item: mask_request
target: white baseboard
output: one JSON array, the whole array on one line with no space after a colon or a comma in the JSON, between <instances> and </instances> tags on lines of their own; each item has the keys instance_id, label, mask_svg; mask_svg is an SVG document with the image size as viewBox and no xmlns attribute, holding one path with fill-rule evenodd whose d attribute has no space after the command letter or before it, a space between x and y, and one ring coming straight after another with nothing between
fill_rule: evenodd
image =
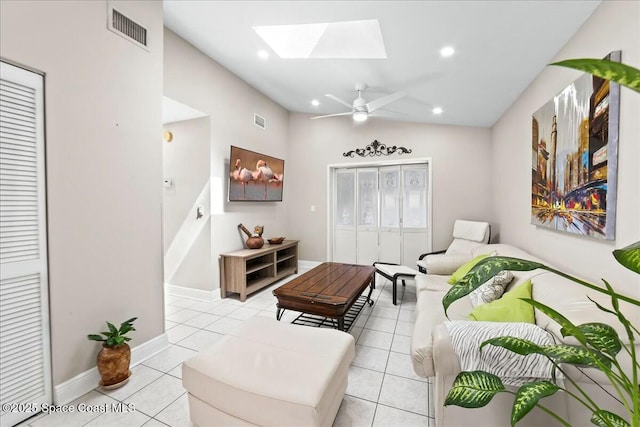
<instances>
[{"instance_id":1,"label":"white baseboard","mask_svg":"<svg viewBox=\"0 0 640 427\"><path fill-rule=\"evenodd\" d=\"M165 283L165 295L171 295L179 297L209 302L219 300L220 298L220 290L219 288L209 291L197 289L174 285L168 284L170 283Z\"/></svg>"},{"instance_id":2,"label":"white baseboard","mask_svg":"<svg viewBox=\"0 0 640 427\"><path fill-rule=\"evenodd\" d=\"M298 262L298 270L302 269L309 270L321 264L321 262L314 261L300 260Z\"/></svg>"},{"instance_id":3,"label":"white baseboard","mask_svg":"<svg viewBox=\"0 0 640 427\"><path fill-rule=\"evenodd\" d=\"M57 405L64 405L89 392L97 387L100 380L100 376L96 367L94 367L54 387L54 403ZM139 364L167 348L169 344L167 335L164 333L131 349L131 368Z\"/></svg>"}]
</instances>

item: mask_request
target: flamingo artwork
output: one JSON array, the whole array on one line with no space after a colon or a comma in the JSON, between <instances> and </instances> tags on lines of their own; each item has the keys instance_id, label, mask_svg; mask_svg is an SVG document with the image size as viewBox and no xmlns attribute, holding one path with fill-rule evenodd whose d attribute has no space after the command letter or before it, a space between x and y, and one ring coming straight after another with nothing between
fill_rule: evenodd
<instances>
[{"instance_id":1,"label":"flamingo artwork","mask_svg":"<svg viewBox=\"0 0 640 427\"><path fill-rule=\"evenodd\" d=\"M249 170L241 166L241 159L236 159L235 167L232 173L232 178L241 183L243 187L243 195L246 200L246 186L248 182L254 179L254 174Z\"/></svg>"},{"instance_id":2,"label":"flamingo artwork","mask_svg":"<svg viewBox=\"0 0 640 427\"><path fill-rule=\"evenodd\" d=\"M256 166L256 170L253 174L253 180L264 182L264 195L265 201L267 198L267 187L268 183L273 182L278 182L282 180L282 175L279 176L273 172L271 168L267 164L264 160L258 160Z\"/></svg>"}]
</instances>

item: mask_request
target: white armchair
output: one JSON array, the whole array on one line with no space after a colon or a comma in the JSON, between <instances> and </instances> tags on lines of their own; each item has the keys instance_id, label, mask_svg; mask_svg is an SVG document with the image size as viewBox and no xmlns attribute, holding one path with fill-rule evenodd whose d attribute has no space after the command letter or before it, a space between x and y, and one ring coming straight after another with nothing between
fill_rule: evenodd
<instances>
[{"instance_id":1,"label":"white armchair","mask_svg":"<svg viewBox=\"0 0 640 427\"><path fill-rule=\"evenodd\" d=\"M486 222L482 222L462 220L456 220L454 224L453 233L453 241L446 250L428 253L420 255L417 264L419 271L426 274L451 274L460 266L472 258L471 254L473 249L490 242L491 232L490 224Z\"/></svg>"}]
</instances>

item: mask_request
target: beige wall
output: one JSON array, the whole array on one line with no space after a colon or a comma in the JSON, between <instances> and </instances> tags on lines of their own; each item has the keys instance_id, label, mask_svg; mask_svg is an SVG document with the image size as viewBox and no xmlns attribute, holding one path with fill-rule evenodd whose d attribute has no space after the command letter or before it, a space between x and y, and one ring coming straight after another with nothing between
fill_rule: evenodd
<instances>
[{"instance_id":1,"label":"beige wall","mask_svg":"<svg viewBox=\"0 0 640 427\"><path fill-rule=\"evenodd\" d=\"M640 278L618 265L610 254L612 250L640 240L640 120L640 95L627 89L622 88L618 166L618 197L615 241L604 241L557 232L530 225L531 147L531 115L540 107L579 76L578 72L556 67L547 67L529 86L492 129L493 211L494 222L499 223L501 241L517 245L569 271L597 282L604 277L620 289L625 289L640 293ZM605 1L557 55L555 60L585 57L602 57L614 50L622 50L622 61L635 66L640 66L640 3L636 1Z\"/></svg>"},{"instance_id":2,"label":"beige wall","mask_svg":"<svg viewBox=\"0 0 640 427\"><path fill-rule=\"evenodd\" d=\"M218 254L242 248L245 237L238 232L237 224L242 223L250 229L259 224L265 226L265 237L282 235L292 237L287 222L288 208L293 202L289 179L285 170L284 189L284 202L259 203L255 202L227 202L227 184L229 177L229 158L230 144L287 160L284 167L288 168L288 112L283 108L205 55L170 30L165 29L164 84L164 95L210 115L211 147L211 253L213 264L213 277L208 290L219 288ZM266 118L267 129L263 130L252 124L254 112Z\"/></svg>"},{"instance_id":3,"label":"beige wall","mask_svg":"<svg viewBox=\"0 0 640 427\"><path fill-rule=\"evenodd\" d=\"M141 49L106 29L107 5L105 1L60 1L54 2L2 1L0 44L2 57L45 72L49 263L53 382L57 385L95 366L95 358L100 346L86 339L87 334L104 330L106 320L120 322L132 316L138 316L132 343L133 347L163 333L162 253L161 248L161 146L160 142L162 91L162 3L145 1L114 3L121 11L149 30L149 52Z\"/></svg>"},{"instance_id":4,"label":"beige wall","mask_svg":"<svg viewBox=\"0 0 640 427\"><path fill-rule=\"evenodd\" d=\"M375 160L385 161L432 157L433 210L433 250L446 248L451 241L453 223L456 218L475 220L489 220L491 212L490 129L398 122L372 118L364 125L356 126L350 117L342 117L312 120L305 114L291 113L289 122L289 160L286 165L286 175L289 187L285 190L285 198L295 200L290 204L289 217L291 236L300 240L300 258L305 260L324 261L327 256L327 164L368 162ZM402 146L412 149L411 154L361 158L348 158L341 155L347 151L365 146L376 139L384 144ZM313 204L316 208L315 212L310 212Z\"/></svg>"},{"instance_id":5,"label":"beige wall","mask_svg":"<svg viewBox=\"0 0 640 427\"><path fill-rule=\"evenodd\" d=\"M174 285L205 290L211 288L212 276L211 240L209 194L202 194L207 186L210 174L210 118L206 117L165 124L164 130L172 132L173 138L172 142L163 141L163 177L173 180L170 188L163 187L163 240L165 259L165 282ZM171 270L174 260L166 258L168 249L172 245L183 245L183 248L172 248L180 259L176 271ZM196 209L199 204L205 207L202 218L197 219ZM185 238L184 234L192 234Z\"/></svg>"}]
</instances>

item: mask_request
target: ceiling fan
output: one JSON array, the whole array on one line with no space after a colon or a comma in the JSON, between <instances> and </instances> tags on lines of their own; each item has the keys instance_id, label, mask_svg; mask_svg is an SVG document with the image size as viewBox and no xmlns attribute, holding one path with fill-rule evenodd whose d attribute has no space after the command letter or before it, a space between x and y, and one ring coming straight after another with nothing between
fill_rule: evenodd
<instances>
[{"instance_id":1,"label":"ceiling fan","mask_svg":"<svg viewBox=\"0 0 640 427\"><path fill-rule=\"evenodd\" d=\"M325 96L352 109L352 111L348 112L311 117L311 119L316 119L339 116L352 115L355 122L363 122L370 116L384 116L384 110L379 110L380 108L397 100L405 96L406 92L397 92L377 99L367 103L362 96L362 92L367 88L366 84L359 83L354 86L359 96L350 104L334 95L330 94L326 94Z\"/></svg>"}]
</instances>

